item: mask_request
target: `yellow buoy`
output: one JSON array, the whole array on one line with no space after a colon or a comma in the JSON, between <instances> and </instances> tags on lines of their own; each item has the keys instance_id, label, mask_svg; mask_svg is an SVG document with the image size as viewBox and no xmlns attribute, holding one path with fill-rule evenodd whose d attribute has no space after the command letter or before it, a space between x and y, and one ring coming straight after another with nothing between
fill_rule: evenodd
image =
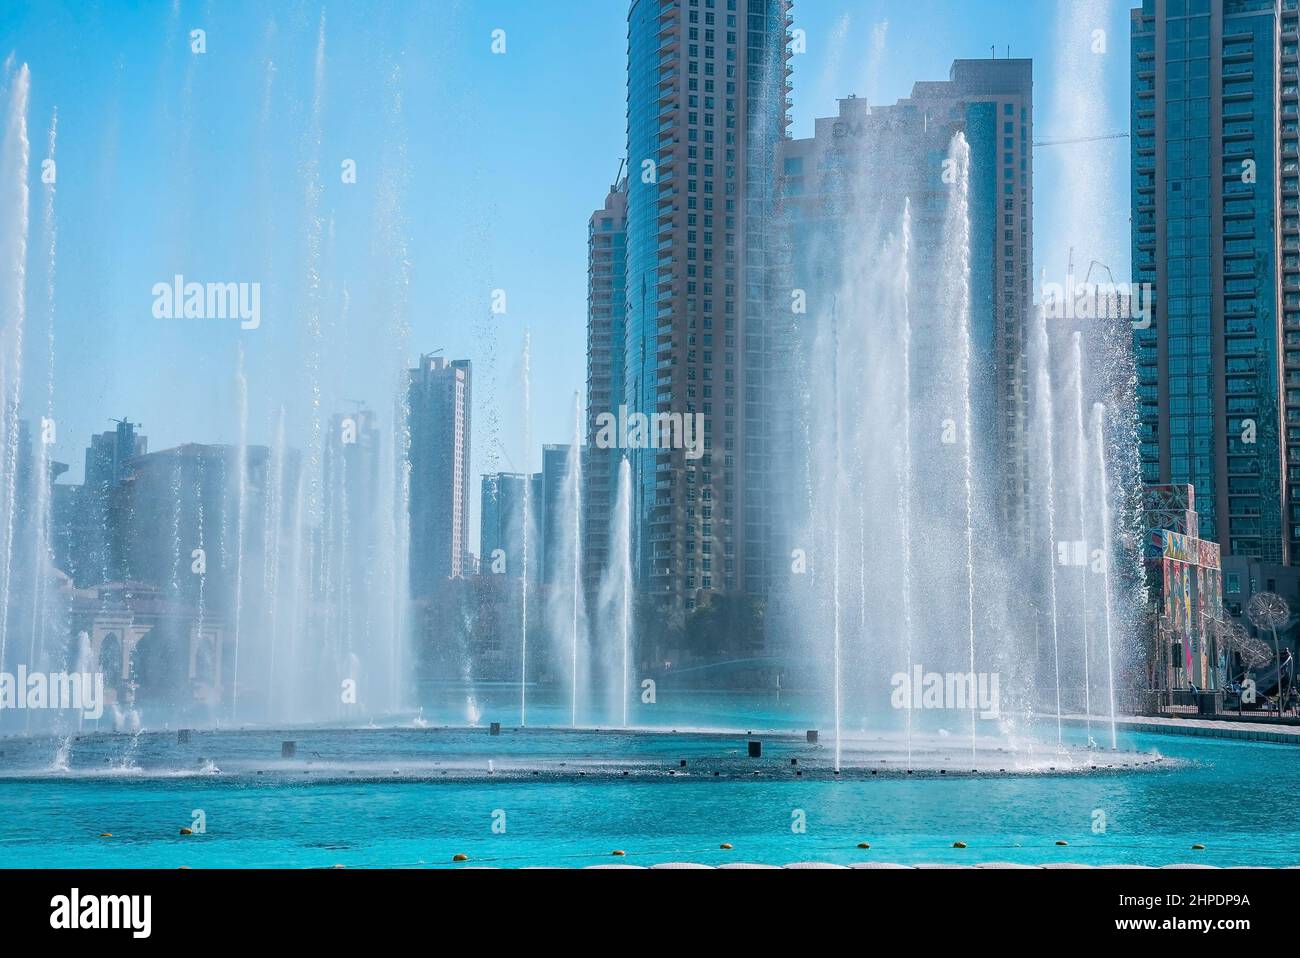
<instances>
[{"instance_id":1,"label":"yellow buoy","mask_svg":"<svg viewBox=\"0 0 1300 958\"><path fill-rule=\"evenodd\" d=\"M1058 846L1068 846L1068 842L1063 840L1059 840L1054 843Z\"/></svg>"},{"instance_id":2,"label":"yellow buoy","mask_svg":"<svg viewBox=\"0 0 1300 958\"><path fill-rule=\"evenodd\" d=\"M871 847L869 843L865 842L861 842L857 844L857 848L862 849L868 849Z\"/></svg>"},{"instance_id":3,"label":"yellow buoy","mask_svg":"<svg viewBox=\"0 0 1300 958\"><path fill-rule=\"evenodd\" d=\"M103 838L109 838L113 837L112 833L110 833L104 832L106 833L101 833L100 837Z\"/></svg>"},{"instance_id":4,"label":"yellow buoy","mask_svg":"<svg viewBox=\"0 0 1300 958\"><path fill-rule=\"evenodd\" d=\"M955 841L952 848L963 849L967 848L967 844L961 841Z\"/></svg>"},{"instance_id":5,"label":"yellow buoy","mask_svg":"<svg viewBox=\"0 0 1300 958\"><path fill-rule=\"evenodd\" d=\"M729 850L733 849L733 845L730 843L723 843L720 845L720 849L725 850Z\"/></svg>"},{"instance_id":6,"label":"yellow buoy","mask_svg":"<svg viewBox=\"0 0 1300 958\"><path fill-rule=\"evenodd\" d=\"M179 831L179 835L192 835L193 833L191 828L187 827L181 827Z\"/></svg>"},{"instance_id":7,"label":"yellow buoy","mask_svg":"<svg viewBox=\"0 0 1300 958\"><path fill-rule=\"evenodd\" d=\"M621 857L626 855L626 851L617 849L612 851L612 855L617 857Z\"/></svg>"},{"instance_id":8,"label":"yellow buoy","mask_svg":"<svg viewBox=\"0 0 1300 958\"><path fill-rule=\"evenodd\" d=\"M1197 843L1192 845L1192 850L1205 850L1206 845Z\"/></svg>"},{"instance_id":9,"label":"yellow buoy","mask_svg":"<svg viewBox=\"0 0 1300 958\"><path fill-rule=\"evenodd\" d=\"M458 853L453 856L453 862L463 862L468 861L468 856L462 853Z\"/></svg>"}]
</instances>

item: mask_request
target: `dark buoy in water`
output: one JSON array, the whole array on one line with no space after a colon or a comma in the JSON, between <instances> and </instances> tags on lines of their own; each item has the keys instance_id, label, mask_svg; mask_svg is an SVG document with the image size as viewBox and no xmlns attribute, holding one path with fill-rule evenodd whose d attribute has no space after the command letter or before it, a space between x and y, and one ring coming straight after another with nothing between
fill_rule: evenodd
<instances>
[{"instance_id":1,"label":"dark buoy in water","mask_svg":"<svg viewBox=\"0 0 1300 958\"><path fill-rule=\"evenodd\" d=\"M282 741L282 758L293 758L296 753L296 741Z\"/></svg>"},{"instance_id":2,"label":"dark buoy in water","mask_svg":"<svg viewBox=\"0 0 1300 958\"><path fill-rule=\"evenodd\" d=\"M687 766L687 762L685 759L681 759L679 765L679 767L683 767L683 768Z\"/></svg>"},{"instance_id":3,"label":"dark buoy in water","mask_svg":"<svg viewBox=\"0 0 1300 958\"><path fill-rule=\"evenodd\" d=\"M501 726L499 722L492 722L490 725L490 736L499 736L501 731Z\"/></svg>"},{"instance_id":4,"label":"dark buoy in water","mask_svg":"<svg viewBox=\"0 0 1300 958\"><path fill-rule=\"evenodd\" d=\"M810 744L817 744L819 735L818 730L807 730L806 735L806 742Z\"/></svg>"},{"instance_id":5,"label":"dark buoy in water","mask_svg":"<svg viewBox=\"0 0 1300 958\"><path fill-rule=\"evenodd\" d=\"M190 729L179 729L177 732L177 744L188 744L190 741Z\"/></svg>"},{"instance_id":6,"label":"dark buoy in water","mask_svg":"<svg viewBox=\"0 0 1300 958\"><path fill-rule=\"evenodd\" d=\"M752 758L759 758L762 754L762 745L761 741L752 740L748 742L748 756Z\"/></svg>"},{"instance_id":7,"label":"dark buoy in water","mask_svg":"<svg viewBox=\"0 0 1300 958\"><path fill-rule=\"evenodd\" d=\"M790 764L793 766L797 766L798 762L798 758L791 758Z\"/></svg>"}]
</instances>

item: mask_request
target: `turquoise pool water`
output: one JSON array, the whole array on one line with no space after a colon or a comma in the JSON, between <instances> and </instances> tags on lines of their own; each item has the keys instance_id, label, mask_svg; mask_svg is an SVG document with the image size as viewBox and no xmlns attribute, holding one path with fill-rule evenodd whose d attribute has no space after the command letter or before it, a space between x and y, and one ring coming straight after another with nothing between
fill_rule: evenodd
<instances>
[{"instance_id":1,"label":"turquoise pool water","mask_svg":"<svg viewBox=\"0 0 1300 958\"><path fill-rule=\"evenodd\" d=\"M754 862L781 864L797 861L933 863L1015 862L1159 865L1190 861L1220 866L1300 864L1300 828L1291 806L1300 786L1300 754L1294 747L1120 732L1122 754L1077 750L1059 762L1049 752L989 750L973 775L962 742L938 739L926 770L908 776L881 739L847 749L845 774L832 774L826 733L817 746L775 721L786 733L582 732L504 727L498 737L481 728L195 732L181 745L175 732L88 735L68 744L56 739L4 739L0 785L0 867L435 867ZM762 759L748 758L746 741L764 738ZM202 811L203 833L181 836ZM280 756L284 739L297 742L293 758ZM1078 745L1084 734L1071 728L1066 734Z\"/></svg>"}]
</instances>

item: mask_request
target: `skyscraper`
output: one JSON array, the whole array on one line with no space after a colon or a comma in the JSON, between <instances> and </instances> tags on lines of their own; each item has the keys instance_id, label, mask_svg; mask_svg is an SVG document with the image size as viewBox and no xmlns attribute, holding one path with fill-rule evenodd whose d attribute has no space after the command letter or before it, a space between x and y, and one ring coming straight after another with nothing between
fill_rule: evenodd
<instances>
[{"instance_id":1,"label":"skyscraper","mask_svg":"<svg viewBox=\"0 0 1300 958\"><path fill-rule=\"evenodd\" d=\"M354 412L332 416L326 438L323 461L323 519L319 535L322 546L321 576L326 594L345 596L351 602L354 589L358 603L376 565L380 533L381 462L380 431L375 413L359 404Z\"/></svg>"},{"instance_id":2,"label":"skyscraper","mask_svg":"<svg viewBox=\"0 0 1300 958\"><path fill-rule=\"evenodd\" d=\"M526 511L528 515L527 558L530 583L538 580L541 566L541 547L539 542L540 474L532 476L514 473L496 473L481 476L480 536L479 556L482 574L503 574L515 579L523 576L525 541L524 525Z\"/></svg>"},{"instance_id":3,"label":"skyscraper","mask_svg":"<svg viewBox=\"0 0 1300 958\"><path fill-rule=\"evenodd\" d=\"M413 598L430 597L441 582L464 575L469 552L471 385L471 361L425 355L410 373L409 388L410 472L410 579Z\"/></svg>"},{"instance_id":4,"label":"skyscraper","mask_svg":"<svg viewBox=\"0 0 1300 958\"><path fill-rule=\"evenodd\" d=\"M233 618L236 606L235 581L240 568L238 554L241 530L263 528L270 451L265 446L249 446L241 452L238 446L190 444L137 456L130 463L129 475L121 482L113 526L115 566L111 570L112 580L140 581L197 604L202 596L208 613ZM194 574L192 548L206 552L204 575ZM242 560L250 568L254 562L252 536L245 535ZM245 501L240 505L240 465L246 470Z\"/></svg>"},{"instance_id":5,"label":"skyscraper","mask_svg":"<svg viewBox=\"0 0 1300 958\"><path fill-rule=\"evenodd\" d=\"M93 435L85 453L84 481L81 486L55 486L54 502L55 554L57 564L68 573L80 588L110 581L120 568L119 523L121 516L120 485L131 476L133 460L147 453L147 438L136 431L140 424L125 419L117 421L115 430Z\"/></svg>"},{"instance_id":6,"label":"skyscraper","mask_svg":"<svg viewBox=\"0 0 1300 958\"><path fill-rule=\"evenodd\" d=\"M591 215L588 234L589 276L587 343L587 435L584 500L584 545L585 585L589 592L597 588L609 557L610 517L613 513L619 464L624 452L616 448L601 448L597 440L597 418L603 413L617 414L624 401L626 294L627 180L621 173L611 189L602 208Z\"/></svg>"},{"instance_id":7,"label":"skyscraper","mask_svg":"<svg viewBox=\"0 0 1300 958\"><path fill-rule=\"evenodd\" d=\"M1300 423L1300 176L1297 170L1297 15L1294 0L1145 0L1131 15L1133 280L1154 288L1152 323L1134 331L1143 478L1149 484L1195 485L1202 538L1218 541L1227 554L1286 564L1300 556L1300 472L1300 431L1290 435L1287 426Z\"/></svg>"},{"instance_id":8,"label":"skyscraper","mask_svg":"<svg viewBox=\"0 0 1300 958\"><path fill-rule=\"evenodd\" d=\"M704 416L703 455L688 461L682 449L631 449L637 546L635 575L641 589L678 608L694 609L703 594L718 591L764 592L771 534L767 479L771 455L768 381L776 348L768 311L770 221L776 145L788 125L789 0L631 0L628 17L628 187L625 398L631 413Z\"/></svg>"},{"instance_id":9,"label":"skyscraper","mask_svg":"<svg viewBox=\"0 0 1300 958\"><path fill-rule=\"evenodd\" d=\"M571 540L572 508L564 493L569 474L572 446L568 444L548 444L543 446L542 459L542 471L534 476L532 503L537 513L532 527L538 530L539 543L535 554L530 546L530 582L532 577L532 562L538 561L538 573L541 583L548 586L567 585L572 576L571 566L564 566L565 553L573 554L566 544L566 537Z\"/></svg>"},{"instance_id":10,"label":"skyscraper","mask_svg":"<svg viewBox=\"0 0 1300 958\"><path fill-rule=\"evenodd\" d=\"M788 290L799 289L807 295L809 313L826 312L844 280L843 269L860 251L901 226L904 202L910 201L913 294L921 304L938 302L950 186L943 180L944 164L956 135L963 134L970 148L971 290L974 411L982 441L975 451L999 485L995 508L1000 527L1022 542L1026 533L1025 328L1031 293L1032 212L1032 61L1025 59L955 60L948 80L915 82L911 96L881 107L855 97L839 100L839 115L816 120L813 138L785 141L778 150L780 223L790 255L782 272L786 323L790 317ZM922 396L953 375L953 370L937 367L935 357L945 354L931 338L943 334L931 323L913 328L913 392ZM807 370L804 375L821 376L825 370ZM807 353L809 342L792 344Z\"/></svg>"}]
</instances>

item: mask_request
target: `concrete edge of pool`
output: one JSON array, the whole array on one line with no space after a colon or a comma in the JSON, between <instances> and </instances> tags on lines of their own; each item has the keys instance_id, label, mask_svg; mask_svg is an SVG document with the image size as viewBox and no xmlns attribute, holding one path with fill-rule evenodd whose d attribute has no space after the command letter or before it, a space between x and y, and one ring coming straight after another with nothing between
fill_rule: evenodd
<instances>
[{"instance_id":1,"label":"concrete edge of pool","mask_svg":"<svg viewBox=\"0 0 1300 958\"><path fill-rule=\"evenodd\" d=\"M650 865L608 864L581 866L573 870L1055 870L1263 870L1267 871L1300 870L1300 864L1288 866L1235 866L1223 867L1203 864L1183 863L1156 866L1136 864L1113 864L1093 865L1077 863L1049 863L1038 865L1004 862L988 862L968 864L923 863L905 864L882 862L861 862L848 865L817 861L803 861L779 865L745 862L712 865L690 862L673 862ZM563 866L530 866L520 870L567 870ZM495 870L496 865L465 866L471 870Z\"/></svg>"},{"instance_id":2,"label":"concrete edge of pool","mask_svg":"<svg viewBox=\"0 0 1300 958\"><path fill-rule=\"evenodd\" d=\"M1116 719L1116 727L1128 731L1143 732L1289 745L1300 745L1300 726L1267 722L1262 720L1206 719L1191 717L1124 716ZM1074 727L1090 724L1086 716L1064 715L1061 722ZM1095 725L1098 720L1095 716L1091 721Z\"/></svg>"}]
</instances>

